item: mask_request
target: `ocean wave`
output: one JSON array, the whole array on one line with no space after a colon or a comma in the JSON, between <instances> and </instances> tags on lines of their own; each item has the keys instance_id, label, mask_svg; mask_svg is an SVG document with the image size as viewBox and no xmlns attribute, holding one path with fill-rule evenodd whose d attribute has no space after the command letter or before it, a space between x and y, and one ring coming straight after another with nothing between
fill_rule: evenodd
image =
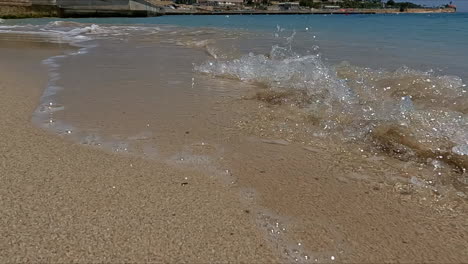
<instances>
[{"instance_id":1,"label":"ocean wave","mask_svg":"<svg viewBox=\"0 0 468 264\"><path fill-rule=\"evenodd\" d=\"M50 36L49 41L53 42L75 44L101 38L114 38L129 35L133 33L138 33L142 35L147 35L156 33L160 31L160 27L130 26L114 26L116 25L109 26L105 25L89 24L67 21L59 21L48 22L46 25L0 25L1 33L37 35L46 36L46 35Z\"/></svg>"},{"instance_id":2,"label":"ocean wave","mask_svg":"<svg viewBox=\"0 0 468 264\"><path fill-rule=\"evenodd\" d=\"M21 28L25 26L17 25L0 25L0 29L10 29Z\"/></svg>"},{"instance_id":3,"label":"ocean wave","mask_svg":"<svg viewBox=\"0 0 468 264\"><path fill-rule=\"evenodd\" d=\"M48 27L80 27L84 24L80 23L71 21L62 21L58 20L60 21L54 21L50 22L45 26Z\"/></svg>"},{"instance_id":4,"label":"ocean wave","mask_svg":"<svg viewBox=\"0 0 468 264\"><path fill-rule=\"evenodd\" d=\"M218 77L234 78L244 82L254 83L267 89L259 89L256 99L275 105L293 105L310 115L316 128L315 132L310 136L336 136L345 140L366 141L391 155L403 160L416 159L422 162L429 160L439 160L452 165L464 172L468 167L467 145L468 141L468 96L466 86L458 76L438 76L430 72L422 72L403 67L395 71L372 70L345 63L335 66L326 65L319 54L309 55L296 54L289 48L274 46L269 54L265 55L252 53L233 60L212 60L195 67L196 71Z\"/></svg>"},{"instance_id":5,"label":"ocean wave","mask_svg":"<svg viewBox=\"0 0 468 264\"><path fill-rule=\"evenodd\" d=\"M335 72L324 64L319 55L315 55L299 56L290 52L289 50L275 45L269 55L256 55L252 53L245 55L238 59L227 61L218 60L208 62L194 68L198 71L218 76L234 77L242 81L260 83L265 85L274 90L278 91L291 89L304 92L309 97L308 100L313 98L317 100L316 103L320 103L331 107L332 101L336 100L345 102L352 101L353 95L351 89L345 85L345 82L337 77Z\"/></svg>"},{"instance_id":6,"label":"ocean wave","mask_svg":"<svg viewBox=\"0 0 468 264\"><path fill-rule=\"evenodd\" d=\"M66 24L62 23L51 22L43 28L40 29L40 31L44 32L63 37L66 40L73 42L77 42L91 40L93 35L103 35L108 34L109 31L102 27L95 24L87 25L80 25L77 23L67 22Z\"/></svg>"}]
</instances>

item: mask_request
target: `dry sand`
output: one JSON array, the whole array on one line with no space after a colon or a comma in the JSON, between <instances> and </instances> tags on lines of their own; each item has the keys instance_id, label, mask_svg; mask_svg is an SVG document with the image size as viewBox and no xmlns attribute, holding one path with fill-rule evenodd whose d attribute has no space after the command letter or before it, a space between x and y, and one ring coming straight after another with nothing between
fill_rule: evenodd
<instances>
[{"instance_id":1,"label":"dry sand","mask_svg":"<svg viewBox=\"0 0 468 264\"><path fill-rule=\"evenodd\" d=\"M0 262L178 262L200 263L215 262L258 263L286 262L280 251L290 242L302 242L306 248L303 252L322 252L317 254L324 257L336 256L336 262L369 263L385 262L432 263L468 263L468 222L463 200L446 210L424 204L418 199L394 190L394 186L367 181L359 172L345 174L333 170L341 164L339 158L279 141L263 141L243 142L235 137L229 139L232 153L250 153L246 155L232 155L225 160L239 181L236 186L230 186L198 170L175 168L163 162L144 160L136 157L115 155L69 142L35 127L31 123L31 114L36 107L46 81L46 72L39 62L57 51L49 47L25 48L11 47L0 48L0 65L0 210L2 214L0 222ZM288 237L267 235L262 225L270 221L288 223ZM249 194L256 194L252 202L245 202ZM270 220L261 219L265 212L270 212Z\"/></svg>"}]
</instances>

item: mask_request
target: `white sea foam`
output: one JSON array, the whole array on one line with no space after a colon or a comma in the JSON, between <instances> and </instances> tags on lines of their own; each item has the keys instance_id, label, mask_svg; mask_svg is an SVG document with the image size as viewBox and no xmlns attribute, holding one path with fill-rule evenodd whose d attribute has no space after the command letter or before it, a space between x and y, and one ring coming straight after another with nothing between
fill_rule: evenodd
<instances>
[{"instance_id":1,"label":"white sea foam","mask_svg":"<svg viewBox=\"0 0 468 264\"><path fill-rule=\"evenodd\" d=\"M464 155L468 156L468 144L464 144L466 145L458 145L452 148L452 150L453 152L458 154L460 155Z\"/></svg>"},{"instance_id":2,"label":"white sea foam","mask_svg":"<svg viewBox=\"0 0 468 264\"><path fill-rule=\"evenodd\" d=\"M83 34L101 34L109 32L97 25L94 24L89 26L78 28L76 28L64 33L64 34L72 36L75 36Z\"/></svg>"},{"instance_id":3,"label":"white sea foam","mask_svg":"<svg viewBox=\"0 0 468 264\"><path fill-rule=\"evenodd\" d=\"M400 144L408 144L413 148L417 144L418 148L429 149L435 153L456 151L465 153L465 149L458 147L451 149L450 144L465 146L468 142L468 119L466 115L468 99L462 80L455 76L436 76L429 72L422 72L403 67L393 72L374 70L354 66L346 63L333 67L324 63L319 55L302 55L292 52L290 48L274 46L270 54L266 55L252 53L233 60L212 60L195 67L196 71L220 77L236 78L244 82L259 83L273 91L287 92L285 96L291 96L289 92L296 92L294 100L285 100L293 103L302 102L302 108L307 109L311 115L320 120L320 126L326 133L314 135L338 135L344 139L363 140L375 131L377 127L388 126L395 127L401 134L414 139L415 144L399 141L393 143ZM384 135L385 140L395 140L394 136Z\"/></svg>"},{"instance_id":4,"label":"white sea foam","mask_svg":"<svg viewBox=\"0 0 468 264\"><path fill-rule=\"evenodd\" d=\"M324 64L319 55L298 56L286 48L283 48L275 45L269 55L256 55L252 53L230 61L211 61L195 67L197 71L211 74L217 76L224 76L235 77L242 81L262 83L267 85L273 89L291 89L305 91L310 96L318 96L321 103L330 104L332 100L347 101L352 100L353 96L352 91L345 85L344 81L337 78L336 73ZM327 90L328 96L322 93Z\"/></svg>"},{"instance_id":5,"label":"white sea foam","mask_svg":"<svg viewBox=\"0 0 468 264\"><path fill-rule=\"evenodd\" d=\"M17 28L21 28L24 26L16 25L0 25L0 29L12 29Z\"/></svg>"},{"instance_id":6,"label":"white sea foam","mask_svg":"<svg viewBox=\"0 0 468 264\"><path fill-rule=\"evenodd\" d=\"M36 36L43 38L47 38L47 40L41 39L38 41L44 41L56 43L66 43L75 44L84 42L99 38L105 38L130 35L131 32L143 32L149 34L153 34L159 32L160 28L158 27L121 26L104 26L93 24L85 24L67 21L55 21L44 25L0 25L0 33L8 33L12 34Z\"/></svg>"},{"instance_id":7,"label":"white sea foam","mask_svg":"<svg viewBox=\"0 0 468 264\"><path fill-rule=\"evenodd\" d=\"M75 51L67 52L61 55L53 56L42 61L42 64L46 66L48 71L48 83L41 97L41 101L33 115L32 121L40 126L59 134L68 135L77 134L78 130L71 125L55 119L55 113L64 110L65 106L56 101L56 94L65 88L58 83L61 78L60 69L62 61L72 56L82 55L87 53L89 49L94 48L95 44L88 44L82 43L92 39L88 34L96 34L102 31L98 25L82 26L76 23L58 21L50 23L44 27L39 28L39 31L25 31L13 32L19 34L28 34L34 36L47 36L47 41L61 43L68 43L79 48ZM62 27L65 25L74 27L71 29ZM61 28L50 29L54 26L61 27Z\"/></svg>"}]
</instances>

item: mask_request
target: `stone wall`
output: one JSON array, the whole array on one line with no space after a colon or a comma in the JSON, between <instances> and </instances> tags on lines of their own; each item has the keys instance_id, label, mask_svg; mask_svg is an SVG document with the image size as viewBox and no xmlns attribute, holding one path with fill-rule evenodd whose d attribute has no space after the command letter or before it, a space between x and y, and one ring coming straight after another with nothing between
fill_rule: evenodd
<instances>
[{"instance_id":1,"label":"stone wall","mask_svg":"<svg viewBox=\"0 0 468 264\"><path fill-rule=\"evenodd\" d=\"M0 18L28 18L51 17L59 17L59 9L54 6L42 6L20 5L0 5Z\"/></svg>"},{"instance_id":2,"label":"stone wall","mask_svg":"<svg viewBox=\"0 0 468 264\"><path fill-rule=\"evenodd\" d=\"M33 5L48 5L55 6L56 4L56 0L31 0Z\"/></svg>"},{"instance_id":3,"label":"stone wall","mask_svg":"<svg viewBox=\"0 0 468 264\"><path fill-rule=\"evenodd\" d=\"M60 8L81 9L95 9L116 10L122 10L129 9L129 0L56 0L57 4Z\"/></svg>"},{"instance_id":4,"label":"stone wall","mask_svg":"<svg viewBox=\"0 0 468 264\"><path fill-rule=\"evenodd\" d=\"M0 17L6 18L39 17L101 17L130 16L137 17L161 15L162 9L159 7L145 0L0 0Z\"/></svg>"},{"instance_id":5,"label":"stone wall","mask_svg":"<svg viewBox=\"0 0 468 264\"><path fill-rule=\"evenodd\" d=\"M61 12L60 15L64 17L115 17L120 16L127 17L139 17L160 15L162 10L158 7L144 0L56 0Z\"/></svg>"},{"instance_id":6,"label":"stone wall","mask_svg":"<svg viewBox=\"0 0 468 264\"><path fill-rule=\"evenodd\" d=\"M0 6L31 6L32 2L31 0L0 0Z\"/></svg>"},{"instance_id":7,"label":"stone wall","mask_svg":"<svg viewBox=\"0 0 468 264\"><path fill-rule=\"evenodd\" d=\"M157 13L161 11L161 8L153 4L143 0L130 0L129 2L129 6L130 10L140 11L144 10L150 13Z\"/></svg>"}]
</instances>

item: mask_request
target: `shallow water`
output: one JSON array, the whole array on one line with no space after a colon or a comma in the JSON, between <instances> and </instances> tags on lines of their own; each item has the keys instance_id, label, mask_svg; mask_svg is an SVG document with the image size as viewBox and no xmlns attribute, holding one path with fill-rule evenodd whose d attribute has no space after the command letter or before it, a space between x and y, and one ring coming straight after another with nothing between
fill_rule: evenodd
<instances>
[{"instance_id":1,"label":"shallow water","mask_svg":"<svg viewBox=\"0 0 468 264\"><path fill-rule=\"evenodd\" d=\"M166 161L171 165L200 170L230 186L240 186L240 198L248 204L256 204L256 221L273 245L281 251L286 259L303 262L339 260L344 250L334 228L317 219L317 224L326 226L325 242L317 246L310 240L305 248L298 236L284 233L295 223L268 209L278 192L301 194L289 199L297 203L284 205L282 199L275 202L297 220L305 216L294 211L315 198L308 188L321 178L337 181L327 190L340 193L340 183L359 182L390 185L398 194L410 196L441 211L463 208L467 198L468 136L467 52L467 14L435 15L329 16L232 16L171 17L136 19L86 19L59 21L47 19L4 21L0 27L0 42L52 43L70 44L76 48L42 62L49 72L49 83L32 118L35 124L76 142L108 151Z\"/></svg>"}]
</instances>

